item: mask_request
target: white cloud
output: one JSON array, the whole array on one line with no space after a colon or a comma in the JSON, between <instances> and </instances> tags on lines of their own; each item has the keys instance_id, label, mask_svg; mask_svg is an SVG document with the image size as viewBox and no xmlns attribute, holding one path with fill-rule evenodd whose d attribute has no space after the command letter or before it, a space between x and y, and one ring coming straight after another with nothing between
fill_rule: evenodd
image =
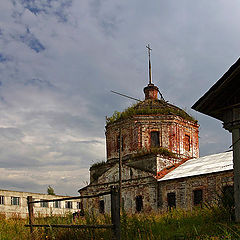
<instances>
[{"instance_id":1,"label":"white cloud","mask_svg":"<svg viewBox=\"0 0 240 240\"><path fill-rule=\"evenodd\" d=\"M150 42L153 49L152 56L153 79L164 95L165 99L179 106L189 108L227 69L238 58L239 48L239 6L236 2L210 1L193 2L189 0L179 2L171 1L146 2L137 0L116 2L107 0L102 1L54 0L49 1L3 0L0 4L0 144L1 157L0 162L2 186L11 189L45 192L48 184L55 186L59 194L74 193L88 180L88 168L92 162L104 159L105 151L104 118L115 110L122 110L132 102L111 94L109 90L116 90L138 98L143 98L142 88L147 84L147 54L144 46ZM200 139L202 155L225 150L229 143L228 134L213 122L215 121L194 113L199 118L201 126Z\"/></svg>"}]
</instances>

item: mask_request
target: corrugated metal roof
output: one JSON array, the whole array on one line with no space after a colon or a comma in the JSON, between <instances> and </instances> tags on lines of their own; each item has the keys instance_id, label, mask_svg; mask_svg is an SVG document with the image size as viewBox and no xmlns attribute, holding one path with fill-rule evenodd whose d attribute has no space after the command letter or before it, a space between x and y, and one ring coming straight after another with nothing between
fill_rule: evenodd
<instances>
[{"instance_id":1,"label":"corrugated metal roof","mask_svg":"<svg viewBox=\"0 0 240 240\"><path fill-rule=\"evenodd\" d=\"M224 171L233 169L233 155L232 150L231 152L227 152L210 155L194 159L189 160L178 167L157 181L162 181L175 179L193 176L212 173Z\"/></svg>"}]
</instances>

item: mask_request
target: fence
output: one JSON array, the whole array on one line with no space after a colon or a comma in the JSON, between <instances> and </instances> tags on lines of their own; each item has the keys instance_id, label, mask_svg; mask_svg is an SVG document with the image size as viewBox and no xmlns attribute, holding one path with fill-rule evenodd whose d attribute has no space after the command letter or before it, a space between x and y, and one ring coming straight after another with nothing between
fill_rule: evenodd
<instances>
[{"instance_id":1,"label":"fence","mask_svg":"<svg viewBox=\"0 0 240 240\"><path fill-rule=\"evenodd\" d=\"M34 240L34 233L33 229L34 227L55 228L70 228L87 229L85 228L98 229L103 228L108 229L112 229L113 234L113 238L116 240L120 240L120 216L119 191L116 190L116 188L111 188L111 191L100 193L95 195L81 196L66 198L57 199L45 200L33 201L33 200L32 196L28 196L27 199L28 206L29 220L29 224L24 226L30 228L31 239ZM51 202L62 201L78 199L95 198L106 195L108 195L111 194L111 223L113 224L97 225L76 225L74 224L70 225L56 224L52 225L48 224L34 224L34 203L47 202Z\"/></svg>"}]
</instances>

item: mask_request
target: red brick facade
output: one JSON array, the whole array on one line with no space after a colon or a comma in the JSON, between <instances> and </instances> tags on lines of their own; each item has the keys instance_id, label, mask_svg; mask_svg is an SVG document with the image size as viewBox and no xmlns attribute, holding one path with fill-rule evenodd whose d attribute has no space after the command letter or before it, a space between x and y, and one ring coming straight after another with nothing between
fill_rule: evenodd
<instances>
[{"instance_id":1,"label":"red brick facade","mask_svg":"<svg viewBox=\"0 0 240 240\"><path fill-rule=\"evenodd\" d=\"M142 115L140 116L134 116L130 119L115 123L106 127L106 136L107 156L107 160L118 158L119 152L118 140L119 134L119 130L121 127L122 134L123 146L122 148L123 152L123 156L129 155L136 153L142 149L149 150L153 144L151 140L151 132L159 132L159 147L165 148L174 153L181 158L195 158L199 157L198 127L199 127L197 123L188 121L177 116L167 115Z\"/></svg>"}]
</instances>

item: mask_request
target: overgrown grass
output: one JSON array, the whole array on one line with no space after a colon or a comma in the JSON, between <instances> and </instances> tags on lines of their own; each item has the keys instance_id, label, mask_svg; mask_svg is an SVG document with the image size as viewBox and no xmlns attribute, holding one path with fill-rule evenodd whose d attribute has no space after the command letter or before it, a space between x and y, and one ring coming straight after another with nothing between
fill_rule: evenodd
<instances>
[{"instance_id":1,"label":"overgrown grass","mask_svg":"<svg viewBox=\"0 0 240 240\"><path fill-rule=\"evenodd\" d=\"M129 107L122 112L115 111L111 117L107 117L106 120L106 125L122 120L130 118L133 116L138 115L176 115L182 117L182 118L190 121L194 121L196 124L197 122L198 121L188 114L183 110L176 107L172 107L167 105L163 107L160 108L147 106L142 106L138 103L139 104L135 104L130 107Z\"/></svg>"},{"instance_id":2,"label":"overgrown grass","mask_svg":"<svg viewBox=\"0 0 240 240\"><path fill-rule=\"evenodd\" d=\"M227 211L222 208L216 207L205 207L203 208L196 208L190 211L182 210L173 210L167 213L160 213L138 214L130 215L123 213L121 217L122 235L122 240L133 240L137 239L142 240L155 240L194 239L198 240L207 239L211 240L236 239L240 239L240 224L236 224L228 219L230 219ZM53 240L63 240L94 239L98 240L103 239L112 239L112 235L110 230L102 230L104 229L93 230L83 229L85 230L69 229L59 229L49 228L45 230L43 228L35 229L35 239L38 240L48 239ZM0 240L21 240L30 239L29 228L23 227L28 221L17 218L7 219L0 217ZM94 214L88 214L74 221L73 220L71 215L67 215L63 217L57 217L53 216L45 218L37 218L34 223L43 224L109 224L111 220L109 215L101 215L96 217Z\"/></svg>"},{"instance_id":3,"label":"overgrown grass","mask_svg":"<svg viewBox=\"0 0 240 240\"><path fill-rule=\"evenodd\" d=\"M100 167L106 165L106 161L103 160L101 161L96 162L91 165L91 168Z\"/></svg>"},{"instance_id":4,"label":"overgrown grass","mask_svg":"<svg viewBox=\"0 0 240 240\"><path fill-rule=\"evenodd\" d=\"M145 156L150 154L154 154L154 155L158 154L169 157L174 157L172 158L176 157L176 154L172 152L165 148L161 147L153 147L149 149L143 148L132 155L132 158L140 157Z\"/></svg>"}]
</instances>

